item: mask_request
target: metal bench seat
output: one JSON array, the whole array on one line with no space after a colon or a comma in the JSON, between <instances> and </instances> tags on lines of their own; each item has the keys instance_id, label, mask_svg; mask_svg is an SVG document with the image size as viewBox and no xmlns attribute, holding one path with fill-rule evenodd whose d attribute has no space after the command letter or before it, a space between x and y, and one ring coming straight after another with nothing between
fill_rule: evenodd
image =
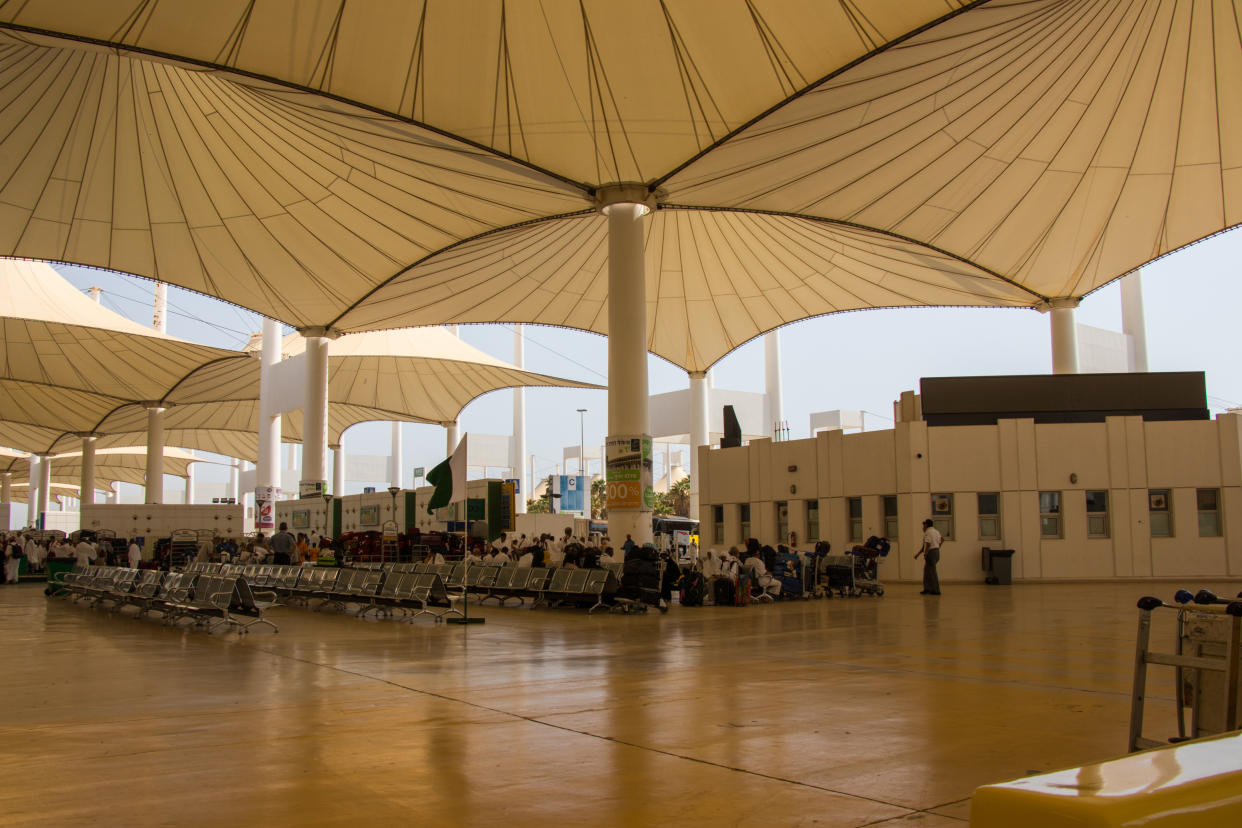
<instances>
[{"instance_id":1,"label":"metal bench seat","mask_svg":"<svg viewBox=\"0 0 1242 828\"><path fill-rule=\"evenodd\" d=\"M370 603L384 579L385 573L379 570L362 569L341 570L325 601L317 609L330 605L339 606L343 611L348 603Z\"/></svg>"},{"instance_id":2,"label":"metal bench seat","mask_svg":"<svg viewBox=\"0 0 1242 828\"><path fill-rule=\"evenodd\" d=\"M278 633L279 629L276 623L265 617L265 610L276 603L277 592L265 590L254 590L244 577L238 577L235 582L235 589L232 602L229 608L230 619L235 624L240 624L239 633L247 633L252 626L263 624L271 626L274 633ZM244 622L234 621L237 616L251 619Z\"/></svg>"},{"instance_id":3,"label":"metal bench seat","mask_svg":"<svg viewBox=\"0 0 1242 828\"><path fill-rule=\"evenodd\" d=\"M271 603L264 601L262 606L242 577L234 575L201 574L195 582L192 595L186 599L170 606L169 623L176 623L183 618L190 617L199 625L211 630L226 626L236 627L240 633L257 623L265 623L276 629L276 625L263 617L263 608ZM274 598L274 593L264 593Z\"/></svg>"},{"instance_id":4,"label":"metal bench seat","mask_svg":"<svg viewBox=\"0 0 1242 828\"><path fill-rule=\"evenodd\" d=\"M130 591L121 598L121 604L142 607L159 593L166 574L158 570L141 570L137 580Z\"/></svg>"}]
</instances>

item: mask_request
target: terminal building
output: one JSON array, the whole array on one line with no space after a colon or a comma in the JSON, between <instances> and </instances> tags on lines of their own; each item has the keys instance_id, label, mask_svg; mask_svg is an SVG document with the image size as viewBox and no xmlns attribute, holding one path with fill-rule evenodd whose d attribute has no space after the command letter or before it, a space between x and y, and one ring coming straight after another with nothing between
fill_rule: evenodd
<instances>
[{"instance_id":1,"label":"terminal building","mask_svg":"<svg viewBox=\"0 0 1242 828\"><path fill-rule=\"evenodd\" d=\"M1242 565L1242 418L1230 412L1208 420L1202 373L924 379L921 394L902 393L892 429L849 434L838 429L821 432L811 439L778 442L760 438L735 448L700 447L702 539L704 547L740 545L750 536L774 545L794 535L802 547L824 539L840 552L872 535L888 537L893 549L882 572L887 579L913 581L921 578L921 562L913 559L920 546L923 520L931 517L946 539L939 572L948 580L977 581L983 578L982 548L1012 549L1015 580L1059 580L1240 576Z\"/></svg>"}]
</instances>

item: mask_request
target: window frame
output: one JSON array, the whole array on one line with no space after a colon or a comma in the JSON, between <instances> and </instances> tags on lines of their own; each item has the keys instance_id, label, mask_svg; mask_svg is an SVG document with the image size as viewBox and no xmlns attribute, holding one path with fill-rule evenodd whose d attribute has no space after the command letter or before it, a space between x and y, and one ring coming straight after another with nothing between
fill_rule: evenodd
<instances>
[{"instance_id":1,"label":"window frame","mask_svg":"<svg viewBox=\"0 0 1242 828\"><path fill-rule=\"evenodd\" d=\"M807 512L807 542L818 542L820 538L819 503L818 499L810 499L805 501Z\"/></svg>"},{"instance_id":2,"label":"window frame","mask_svg":"<svg viewBox=\"0 0 1242 828\"><path fill-rule=\"evenodd\" d=\"M955 520L954 497L953 492L938 492L930 494L929 506L933 525L940 533L944 540L953 540L955 536ZM940 503L947 504L947 510L940 508ZM938 498L946 499L938 503Z\"/></svg>"},{"instance_id":3,"label":"window frame","mask_svg":"<svg viewBox=\"0 0 1242 828\"><path fill-rule=\"evenodd\" d=\"M882 508L884 523L884 537L889 540L897 540L899 536L899 512L898 497L895 495L886 495L882 497ZM892 508L890 513L890 503Z\"/></svg>"},{"instance_id":4,"label":"window frame","mask_svg":"<svg viewBox=\"0 0 1242 828\"><path fill-rule=\"evenodd\" d=\"M1221 489L1212 487L1196 489L1196 506L1198 530L1198 536L1202 538L1223 537L1221 522ZM1211 492L1216 506L1212 509L1203 509L1201 503L1201 494ZM1214 533L1204 534L1203 521L1205 515L1211 515L1214 523Z\"/></svg>"},{"instance_id":5,"label":"window frame","mask_svg":"<svg viewBox=\"0 0 1242 828\"><path fill-rule=\"evenodd\" d=\"M724 544L724 528L725 524L724 519L724 505L712 505L713 533L713 544Z\"/></svg>"},{"instance_id":6,"label":"window frame","mask_svg":"<svg viewBox=\"0 0 1242 828\"><path fill-rule=\"evenodd\" d=\"M1175 537L1175 528L1172 493L1172 489L1148 489L1148 503L1149 511L1148 520L1149 536L1153 538L1168 538ZM1164 530L1157 533L1155 515L1164 515ZM1157 497L1163 497L1164 508L1158 509L1153 507Z\"/></svg>"},{"instance_id":7,"label":"window frame","mask_svg":"<svg viewBox=\"0 0 1242 828\"><path fill-rule=\"evenodd\" d=\"M848 529L849 533L848 540L854 543L862 543L862 525L863 521L862 514L862 497L848 497L846 500L847 509ZM857 516L854 515L854 506L857 506Z\"/></svg>"},{"instance_id":8,"label":"window frame","mask_svg":"<svg viewBox=\"0 0 1242 828\"><path fill-rule=\"evenodd\" d=\"M1109 494L1107 490L1084 490L1084 497L1087 520L1087 538L1092 539L1106 539L1111 537L1111 518L1109 504ZM1091 496L1094 494L1102 495L1104 500L1104 510L1091 510ZM1102 517L1103 523L1103 532L1096 532L1092 530L1092 519Z\"/></svg>"},{"instance_id":9,"label":"window frame","mask_svg":"<svg viewBox=\"0 0 1242 828\"><path fill-rule=\"evenodd\" d=\"M739 522L741 533L741 542L744 543L751 537L751 528L752 524L751 503L743 503L739 505Z\"/></svg>"},{"instance_id":10,"label":"window frame","mask_svg":"<svg viewBox=\"0 0 1242 828\"><path fill-rule=\"evenodd\" d=\"M1048 539L1060 539L1064 537L1064 503L1063 492L1059 490L1037 491L1038 504L1040 519L1040 534L1041 540ZM1045 510L1045 496L1055 496L1055 509ZM1046 521L1055 521L1056 529L1056 534L1049 533L1046 529Z\"/></svg>"},{"instance_id":11,"label":"window frame","mask_svg":"<svg viewBox=\"0 0 1242 828\"><path fill-rule=\"evenodd\" d=\"M1002 536L1001 510L1001 498L999 492L977 492L976 497L978 528L978 536L980 540L1001 540ZM994 497L996 501L994 512L985 512L980 499L985 496ZM992 520L995 525L995 532L990 534L985 531L983 524L984 520Z\"/></svg>"},{"instance_id":12,"label":"window frame","mask_svg":"<svg viewBox=\"0 0 1242 828\"><path fill-rule=\"evenodd\" d=\"M787 543L789 535L789 501L775 501L776 514L777 542L779 544Z\"/></svg>"}]
</instances>

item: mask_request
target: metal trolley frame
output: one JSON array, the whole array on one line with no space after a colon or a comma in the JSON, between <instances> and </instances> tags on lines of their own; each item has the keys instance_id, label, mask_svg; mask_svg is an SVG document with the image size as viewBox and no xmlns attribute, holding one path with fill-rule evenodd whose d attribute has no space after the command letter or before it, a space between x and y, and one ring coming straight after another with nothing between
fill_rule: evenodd
<instances>
[{"instance_id":1,"label":"metal trolley frame","mask_svg":"<svg viewBox=\"0 0 1242 828\"><path fill-rule=\"evenodd\" d=\"M1168 742L1143 737L1142 733L1147 687L1147 669L1150 664L1175 667L1175 689L1174 702L1177 708L1178 736L1168 741L1175 741L1239 729L1239 649L1242 644L1242 601L1211 605L1197 605L1193 608L1166 604L1158 598L1144 597L1138 603L1139 614L1128 748L1130 752L1164 745ZM1158 609L1172 609L1178 613L1174 652L1157 652L1150 647L1152 613ZM1191 706L1191 726L1188 734L1185 719L1185 706Z\"/></svg>"}]
</instances>

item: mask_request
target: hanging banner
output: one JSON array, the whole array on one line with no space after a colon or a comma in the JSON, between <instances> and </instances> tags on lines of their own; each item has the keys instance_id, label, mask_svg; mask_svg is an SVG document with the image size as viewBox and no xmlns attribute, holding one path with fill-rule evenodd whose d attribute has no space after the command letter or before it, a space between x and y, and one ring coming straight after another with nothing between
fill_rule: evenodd
<instances>
[{"instance_id":1,"label":"hanging banner","mask_svg":"<svg viewBox=\"0 0 1242 828\"><path fill-rule=\"evenodd\" d=\"M299 499L317 498L322 497L327 488L326 481L312 481L302 480L299 486Z\"/></svg>"},{"instance_id":2,"label":"hanging banner","mask_svg":"<svg viewBox=\"0 0 1242 828\"><path fill-rule=\"evenodd\" d=\"M559 482L561 498L557 508L557 512L571 512L584 513L587 503L587 491L589 487L585 476L562 475Z\"/></svg>"},{"instance_id":3,"label":"hanging banner","mask_svg":"<svg viewBox=\"0 0 1242 828\"><path fill-rule=\"evenodd\" d=\"M654 504L652 451L652 439L650 435L609 436L606 443L606 490L607 506L608 510L633 511L650 511Z\"/></svg>"}]
</instances>

